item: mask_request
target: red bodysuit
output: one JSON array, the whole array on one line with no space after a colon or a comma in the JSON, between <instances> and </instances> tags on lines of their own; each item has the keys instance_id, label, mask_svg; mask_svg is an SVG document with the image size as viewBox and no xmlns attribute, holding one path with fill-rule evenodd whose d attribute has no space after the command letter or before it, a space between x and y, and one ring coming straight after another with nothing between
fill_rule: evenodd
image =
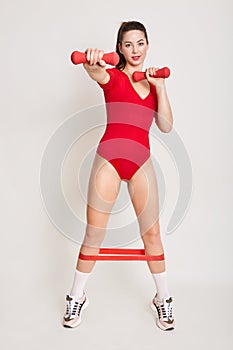
<instances>
[{"instance_id":1,"label":"red bodysuit","mask_svg":"<svg viewBox=\"0 0 233 350\"><path fill-rule=\"evenodd\" d=\"M107 115L107 123L105 131L100 141L96 152L111 163L116 170L122 180L130 180L136 172L150 156L149 133L150 128L157 109L157 97L155 85L150 84L150 91L146 98L142 99L134 88L128 76L123 72L115 68L106 69L110 76L110 81L106 84L99 84L103 90L105 98Z\"/></svg>"}]
</instances>

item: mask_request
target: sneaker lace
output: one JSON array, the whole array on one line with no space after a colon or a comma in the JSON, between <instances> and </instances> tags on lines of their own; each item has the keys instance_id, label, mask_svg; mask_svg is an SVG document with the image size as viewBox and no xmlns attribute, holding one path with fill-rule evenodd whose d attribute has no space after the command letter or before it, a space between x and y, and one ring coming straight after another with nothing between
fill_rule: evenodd
<instances>
[{"instance_id":1,"label":"sneaker lace","mask_svg":"<svg viewBox=\"0 0 233 350\"><path fill-rule=\"evenodd\" d=\"M68 300L66 311L66 314L69 316L75 316L77 309L78 307L78 313L77 313L79 316L81 308L82 307L82 303L79 301L75 301L73 307L72 306L72 300Z\"/></svg>"},{"instance_id":2,"label":"sneaker lace","mask_svg":"<svg viewBox=\"0 0 233 350\"><path fill-rule=\"evenodd\" d=\"M66 310L66 314L70 316L72 313L72 305L71 301L68 301L67 303Z\"/></svg>"},{"instance_id":3,"label":"sneaker lace","mask_svg":"<svg viewBox=\"0 0 233 350\"><path fill-rule=\"evenodd\" d=\"M66 312L67 316L70 316L75 314L74 310L75 304L74 305L72 309L72 301L69 300L67 304L67 308Z\"/></svg>"},{"instance_id":4,"label":"sneaker lace","mask_svg":"<svg viewBox=\"0 0 233 350\"><path fill-rule=\"evenodd\" d=\"M173 303L169 302L168 301L167 306L166 308L164 304L161 305L163 316L165 318L172 319L172 306L171 304Z\"/></svg>"},{"instance_id":5,"label":"sneaker lace","mask_svg":"<svg viewBox=\"0 0 233 350\"><path fill-rule=\"evenodd\" d=\"M168 318L172 319L172 306L170 302L168 305Z\"/></svg>"}]
</instances>

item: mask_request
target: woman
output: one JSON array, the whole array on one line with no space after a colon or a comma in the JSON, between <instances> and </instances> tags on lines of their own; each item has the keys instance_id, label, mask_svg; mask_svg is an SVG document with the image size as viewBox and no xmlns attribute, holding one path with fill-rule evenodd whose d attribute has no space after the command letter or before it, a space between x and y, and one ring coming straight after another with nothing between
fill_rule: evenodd
<instances>
[{"instance_id":1,"label":"woman","mask_svg":"<svg viewBox=\"0 0 233 350\"><path fill-rule=\"evenodd\" d=\"M111 210L117 198L122 180L127 181L128 190L139 224L140 231L146 255L159 255L164 253L160 235L158 193L156 177L150 155L150 148L148 134L153 118L161 131L167 133L172 129L173 117L166 90L164 79L150 77L156 73L157 68L146 68L146 80L134 82L132 78L133 71L142 71L143 64L149 46L146 29L139 21L123 22L118 31L116 50L120 57L120 61L115 68L105 69L105 63L102 59L104 52L98 49L86 49L87 62L84 67L91 78L97 82L104 92L108 118L105 132L99 143L91 172L88 190L87 217L87 223L85 237L80 252L89 255L97 255L103 240ZM82 311L88 306L88 298L83 290L95 264L95 261L82 260L78 258L72 289L66 296L67 306L63 321L64 327L74 327L80 324ZM158 327L164 330L174 330L175 323L172 313L173 298L168 291L165 261L161 261L148 261L148 266L156 285L157 292L151 303L152 308L156 313Z\"/></svg>"}]
</instances>

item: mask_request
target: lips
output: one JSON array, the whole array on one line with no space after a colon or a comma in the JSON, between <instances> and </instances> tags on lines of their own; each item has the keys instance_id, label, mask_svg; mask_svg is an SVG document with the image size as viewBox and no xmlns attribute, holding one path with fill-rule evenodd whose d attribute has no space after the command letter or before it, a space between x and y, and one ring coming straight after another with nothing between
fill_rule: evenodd
<instances>
[{"instance_id":1,"label":"lips","mask_svg":"<svg viewBox=\"0 0 233 350\"><path fill-rule=\"evenodd\" d=\"M136 61L140 59L140 56L133 56L132 59Z\"/></svg>"}]
</instances>

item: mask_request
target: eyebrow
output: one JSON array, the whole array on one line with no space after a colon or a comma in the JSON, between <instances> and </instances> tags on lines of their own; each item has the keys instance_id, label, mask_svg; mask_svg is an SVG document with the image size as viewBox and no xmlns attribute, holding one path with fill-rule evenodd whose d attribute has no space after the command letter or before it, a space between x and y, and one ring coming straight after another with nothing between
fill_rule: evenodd
<instances>
[{"instance_id":1,"label":"eyebrow","mask_svg":"<svg viewBox=\"0 0 233 350\"><path fill-rule=\"evenodd\" d=\"M139 39L137 42L137 43L141 41L142 41L146 40L142 38L143 39ZM133 43L130 41L126 41L123 43Z\"/></svg>"}]
</instances>

